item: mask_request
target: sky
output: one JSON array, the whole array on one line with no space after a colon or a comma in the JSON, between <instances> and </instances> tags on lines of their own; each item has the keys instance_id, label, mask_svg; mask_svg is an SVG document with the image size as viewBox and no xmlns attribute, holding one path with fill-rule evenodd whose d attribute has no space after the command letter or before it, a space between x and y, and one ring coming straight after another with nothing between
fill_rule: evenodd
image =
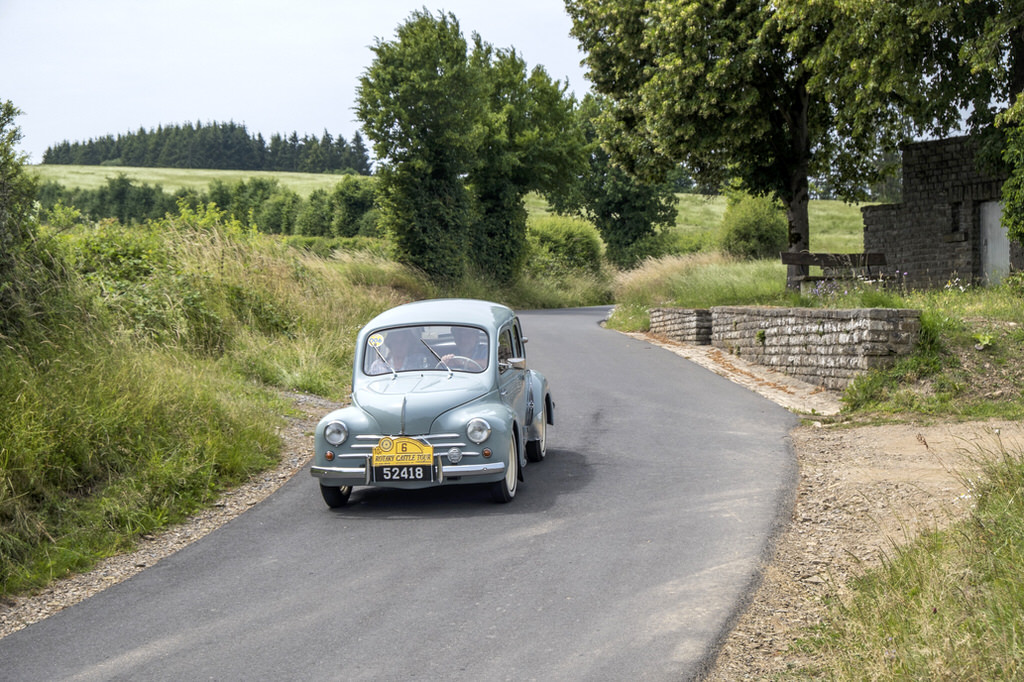
<instances>
[{"instance_id":1,"label":"sky","mask_svg":"<svg viewBox=\"0 0 1024 682\"><path fill-rule=\"evenodd\" d=\"M561 0L367 0L0 0L0 101L10 101L23 112L15 121L23 136L18 149L29 156L29 163L40 163L45 149L66 140L76 142L166 125L233 121L268 139L273 133L322 136L324 130L350 141L360 126L353 111L358 80L372 62L375 40L394 40L397 27L418 9L454 13L467 40L474 33L497 48L514 47L530 68L540 65L580 98L588 91L577 43L569 34L571 23Z\"/></svg>"}]
</instances>

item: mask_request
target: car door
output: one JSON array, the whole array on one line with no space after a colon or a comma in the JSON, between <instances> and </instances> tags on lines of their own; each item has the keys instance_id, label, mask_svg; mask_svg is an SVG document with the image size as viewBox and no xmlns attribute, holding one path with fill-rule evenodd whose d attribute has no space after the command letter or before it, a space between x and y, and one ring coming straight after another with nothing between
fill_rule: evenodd
<instances>
[{"instance_id":1,"label":"car door","mask_svg":"<svg viewBox=\"0 0 1024 682\"><path fill-rule=\"evenodd\" d=\"M518 327L518 321L515 320L501 329L498 337L499 389L502 401L513 411L516 416L520 429L526 428L524 420L527 400L526 391L526 375L524 353L521 334ZM520 450L524 444L520 442ZM522 431L517 435L522 436Z\"/></svg>"}]
</instances>

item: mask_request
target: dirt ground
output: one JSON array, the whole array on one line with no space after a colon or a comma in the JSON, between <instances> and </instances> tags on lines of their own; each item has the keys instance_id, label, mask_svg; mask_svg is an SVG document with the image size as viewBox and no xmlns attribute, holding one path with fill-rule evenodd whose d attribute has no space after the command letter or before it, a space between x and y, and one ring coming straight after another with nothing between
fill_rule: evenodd
<instances>
[{"instance_id":1,"label":"dirt ground","mask_svg":"<svg viewBox=\"0 0 1024 682\"><path fill-rule=\"evenodd\" d=\"M709 347L686 346L645 337L806 417L806 423L790 435L799 466L799 483L790 523L781 533L747 609L723 641L720 654L704 679L716 682L766 679L800 661L789 647L802 628L820 621L825 598L840 593L851 576L877 564L884 553L925 529L943 527L969 510L972 503L968 483L980 459L997 448L997 438L1009 445L1024 442L1024 432L1018 423L998 422L921 425L850 426L835 417L842 407L834 394L744 362ZM273 492L306 464L312 448L311 435L318 418L335 405L315 397L294 395L295 405L304 414L291 420L281 434L286 448L279 467L224 495L216 505L185 523L144 538L136 552L108 559L91 572L60 580L36 595L0 600L0 638L127 578L219 527Z\"/></svg>"}]
</instances>

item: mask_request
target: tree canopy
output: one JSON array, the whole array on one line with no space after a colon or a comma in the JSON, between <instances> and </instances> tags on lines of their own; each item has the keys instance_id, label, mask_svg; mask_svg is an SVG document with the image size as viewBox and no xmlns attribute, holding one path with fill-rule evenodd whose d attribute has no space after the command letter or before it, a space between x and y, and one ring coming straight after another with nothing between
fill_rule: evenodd
<instances>
[{"instance_id":1,"label":"tree canopy","mask_svg":"<svg viewBox=\"0 0 1024 682\"><path fill-rule=\"evenodd\" d=\"M821 0L810 5L800 0L780 0L778 5L782 23L787 26L789 45L816 42L805 61L812 74L808 87L838 104L839 132L846 137L893 141L913 135L940 136L965 129L980 140L977 162L991 171L1009 172L1010 178L1003 186L1003 221L1011 238L1024 244L1024 135L1019 131L1024 115L1024 0L970 0L962 3L943 0L904 0L898 3L867 0ZM809 26L823 26L828 28L824 41L808 38Z\"/></svg>"},{"instance_id":2,"label":"tree canopy","mask_svg":"<svg viewBox=\"0 0 1024 682\"><path fill-rule=\"evenodd\" d=\"M484 69L486 87L485 136L467 180L477 202L477 222L473 229L473 263L478 270L490 273L499 281L511 281L522 267L526 252L527 215L524 198L529 191L536 191L549 195L560 192L583 170L582 137L575 118L574 100L566 95L564 85L551 79L541 66L528 72L524 59L513 49L496 49L476 38L472 58Z\"/></svg>"},{"instance_id":3,"label":"tree canopy","mask_svg":"<svg viewBox=\"0 0 1024 682\"><path fill-rule=\"evenodd\" d=\"M476 153L483 138L484 90L483 73L467 59L467 43L453 14L439 14L436 18L425 11L418 11L398 27L395 41L378 40L373 49L376 57L359 83L356 110L377 156L382 200L382 223L391 236L399 260L420 268L437 280L456 281L465 274L472 206L470 195L461 178L472 169Z\"/></svg>"},{"instance_id":4,"label":"tree canopy","mask_svg":"<svg viewBox=\"0 0 1024 682\"><path fill-rule=\"evenodd\" d=\"M609 4L600 0L566 0L575 35L580 41L595 89L612 99L613 105L602 121L603 135L617 161L640 175L663 177L673 165L685 164L700 184L715 186L734 176L751 194L777 196L787 207L790 251L809 249L808 177L837 155L851 151L834 145L833 112L826 102L807 90L809 75L802 62L804 55L789 48L772 4L754 0L709 3L698 0L629 0ZM793 287L804 269L791 265L788 283Z\"/></svg>"},{"instance_id":5,"label":"tree canopy","mask_svg":"<svg viewBox=\"0 0 1024 682\"><path fill-rule=\"evenodd\" d=\"M842 135L851 138L873 138L890 143L916 135L943 136L964 127L988 139L990 160L996 158L1003 141L993 126L999 116L1024 90L1024 2L1020 0L971 0L967 2L949 2L945 0L907 0L899 2L868 0L824 0L810 4L797 0L779 0L778 11L790 48L806 52L805 64L811 73L809 87L835 105Z\"/></svg>"}]
</instances>

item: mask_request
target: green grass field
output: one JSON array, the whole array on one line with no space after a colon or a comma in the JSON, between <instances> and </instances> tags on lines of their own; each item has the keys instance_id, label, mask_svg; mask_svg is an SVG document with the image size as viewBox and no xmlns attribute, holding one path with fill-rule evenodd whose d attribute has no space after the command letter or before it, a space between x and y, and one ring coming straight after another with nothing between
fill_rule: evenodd
<instances>
[{"instance_id":1,"label":"green grass field","mask_svg":"<svg viewBox=\"0 0 1024 682\"><path fill-rule=\"evenodd\" d=\"M304 198L317 189L331 189L342 179L342 175L261 171L243 171L102 166L52 165L32 165L27 169L43 182L54 181L68 188L97 189L106 185L107 179L116 177L122 173L138 184L159 185L166 191L173 192L181 187L205 192L213 182L218 180L228 185L254 178L274 178L282 187L292 190Z\"/></svg>"},{"instance_id":2,"label":"green grass field","mask_svg":"<svg viewBox=\"0 0 1024 682\"><path fill-rule=\"evenodd\" d=\"M850 204L837 200L811 200L809 207L811 251L832 252L858 252L863 250L863 223L859 205ZM689 236L716 231L722 220L728 200L723 196L708 197L692 194L680 194L678 198L677 208L678 212L674 229L676 233Z\"/></svg>"},{"instance_id":3,"label":"green grass field","mask_svg":"<svg viewBox=\"0 0 1024 682\"><path fill-rule=\"evenodd\" d=\"M54 181L70 189L78 188L94 190L106 185L108 179L123 174L139 184L158 185L170 193L182 187L204 192L214 180L230 184L254 178L275 178L281 186L307 198L316 189L332 189L340 180L340 175L265 171L242 171L102 166L54 165L34 165L27 168L43 182ZM845 252L861 251L863 247L860 207L833 200L815 200L810 203L811 244L814 251ZM709 244L714 241L726 207L725 196L708 197L695 194L679 194L677 205L678 214L672 232L685 243ZM529 216L548 215L548 204L538 193L529 193L525 199Z\"/></svg>"}]
</instances>

